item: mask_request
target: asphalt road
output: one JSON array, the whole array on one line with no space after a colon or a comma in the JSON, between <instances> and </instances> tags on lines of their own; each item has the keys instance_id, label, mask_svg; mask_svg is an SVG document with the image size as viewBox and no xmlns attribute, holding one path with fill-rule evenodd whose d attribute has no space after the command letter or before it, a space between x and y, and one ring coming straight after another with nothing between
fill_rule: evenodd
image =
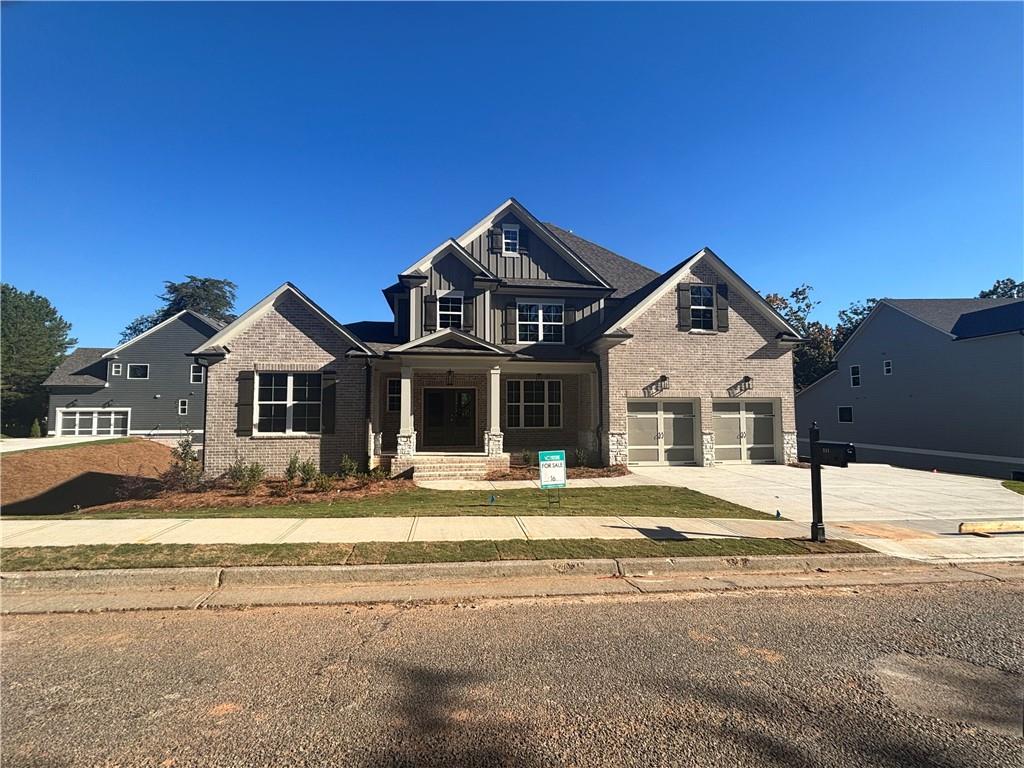
<instances>
[{"instance_id":1,"label":"asphalt road","mask_svg":"<svg viewBox=\"0 0 1024 768\"><path fill-rule=\"evenodd\" d=\"M1024 589L1018 584L974 584L479 603L471 606L343 607L4 617L2 649L2 763L5 768L30 765L205 766L319 765L341 766L652 765L738 766L1024 766L1020 711L1024 665Z\"/></svg>"}]
</instances>

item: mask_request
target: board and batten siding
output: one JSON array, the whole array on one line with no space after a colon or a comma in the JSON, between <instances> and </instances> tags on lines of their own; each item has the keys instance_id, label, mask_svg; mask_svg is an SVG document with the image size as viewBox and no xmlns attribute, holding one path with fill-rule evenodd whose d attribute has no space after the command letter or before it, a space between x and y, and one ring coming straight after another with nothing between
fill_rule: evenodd
<instances>
[{"instance_id":1,"label":"board and batten siding","mask_svg":"<svg viewBox=\"0 0 1024 768\"><path fill-rule=\"evenodd\" d=\"M526 247L529 255L508 256L488 252L488 232L486 231L470 242L466 247L472 256L500 278L507 279L552 279L583 282L592 282L593 278L588 275L583 275L570 265L538 236L530 230ZM528 227L510 213L495 222L494 227L506 223L520 225L520 232L528 231Z\"/></svg>"}]
</instances>

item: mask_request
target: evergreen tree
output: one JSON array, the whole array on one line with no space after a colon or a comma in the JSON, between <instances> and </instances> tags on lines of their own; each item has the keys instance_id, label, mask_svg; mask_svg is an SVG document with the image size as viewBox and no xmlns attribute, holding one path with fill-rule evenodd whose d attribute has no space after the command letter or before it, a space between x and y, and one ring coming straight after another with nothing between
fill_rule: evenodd
<instances>
[{"instance_id":1,"label":"evergreen tree","mask_svg":"<svg viewBox=\"0 0 1024 768\"><path fill-rule=\"evenodd\" d=\"M978 294L978 298L1024 298L1024 282L1015 281L1012 277L996 280L991 289L983 290Z\"/></svg>"},{"instance_id":2,"label":"evergreen tree","mask_svg":"<svg viewBox=\"0 0 1024 768\"><path fill-rule=\"evenodd\" d=\"M228 322L234 319L233 309L236 298L237 285L228 280L187 275L184 282L164 281L164 293L158 296L164 305L154 312L136 317L122 332L120 342L128 341L176 314L184 310L189 309L217 320Z\"/></svg>"}]
</instances>

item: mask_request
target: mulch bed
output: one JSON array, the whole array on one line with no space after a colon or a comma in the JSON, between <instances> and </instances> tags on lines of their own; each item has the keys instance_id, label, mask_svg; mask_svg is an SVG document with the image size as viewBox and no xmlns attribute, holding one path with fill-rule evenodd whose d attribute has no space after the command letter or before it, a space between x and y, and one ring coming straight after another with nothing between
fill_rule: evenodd
<instances>
[{"instance_id":1,"label":"mulch bed","mask_svg":"<svg viewBox=\"0 0 1024 768\"><path fill-rule=\"evenodd\" d=\"M629 470L620 464L608 467L567 467L567 479L585 479L618 477L630 474ZM539 468L535 466L517 465L510 467L508 471L488 473L484 478L489 481L522 480L535 480L539 478Z\"/></svg>"}]
</instances>

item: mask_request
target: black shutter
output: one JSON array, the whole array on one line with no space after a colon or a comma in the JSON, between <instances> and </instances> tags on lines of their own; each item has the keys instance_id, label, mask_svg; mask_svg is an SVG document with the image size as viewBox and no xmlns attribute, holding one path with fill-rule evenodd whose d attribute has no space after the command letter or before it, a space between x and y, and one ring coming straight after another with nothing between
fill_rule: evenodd
<instances>
[{"instance_id":1,"label":"black shutter","mask_svg":"<svg viewBox=\"0 0 1024 768\"><path fill-rule=\"evenodd\" d=\"M238 376L238 390L236 408L236 435L241 436L249 436L253 435L254 407L254 395L255 375L253 371L239 371Z\"/></svg>"},{"instance_id":2,"label":"black shutter","mask_svg":"<svg viewBox=\"0 0 1024 768\"><path fill-rule=\"evenodd\" d=\"M463 300L463 306L461 328L468 333L473 333L474 325L474 299L466 296Z\"/></svg>"},{"instance_id":3,"label":"black shutter","mask_svg":"<svg viewBox=\"0 0 1024 768\"><path fill-rule=\"evenodd\" d=\"M690 330L692 326L690 307L691 307L691 296L689 284L677 284L677 327L681 330Z\"/></svg>"},{"instance_id":4,"label":"black shutter","mask_svg":"<svg viewBox=\"0 0 1024 768\"><path fill-rule=\"evenodd\" d=\"M491 254L500 255L503 249L503 232L501 226L496 226L491 228L488 234L488 250Z\"/></svg>"},{"instance_id":5,"label":"black shutter","mask_svg":"<svg viewBox=\"0 0 1024 768\"><path fill-rule=\"evenodd\" d=\"M437 326L437 296L434 294L424 295L423 304L423 330L424 334L436 330Z\"/></svg>"},{"instance_id":6,"label":"black shutter","mask_svg":"<svg viewBox=\"0 0 1024 768\"><path fill-rule=\"evenodd\" d=\"M728 331L729 327L729 309L728 288L727 284L719 283L716 287L716 297L717 329L720 331Z\"/></svg>"},{"instance_id":7,"label":"black shutter","mask_svg":"<svg viewBox=\"0 0 1024 768\"><path fill-rule=\"evenodd\" d=\"M524 256L527 256L529 252L529 230L521 226L519 230L519 253Z\"/></svg>"},{"instance_id":8,"label":"black shutter","mask_svg":"<svg viewBox=\"0 0 1024 768\"><path fill-rule=\"evenodd\" d=\"M518 309L516 303L511 303L505 307L504 313L503 332L503 342L509 344L513 344L517 343L517 313Z\"/></svg>"},{"instance_id":9,"label":"black shutter","mask_svg":"<svg viewBox=\"0 0 1024 768\"><path fill-rule=\"evenodd\" d=\"M563 338L566 344L576 339L574 324L576 320L577 309L573 307L563 307Z\"/></svg>"},{"instance_id":10,"label":"black shutter","mask_svg":"<svg viewBox=\"0 0 1024 768\"><path fill-rule=\"evenodd\" d=\"M335 372L326 372L322 375L321 406L321 430L323 434L334 434L335 430L336 414L336 384L337 380Z\"/></svg>"}]
</instances>

